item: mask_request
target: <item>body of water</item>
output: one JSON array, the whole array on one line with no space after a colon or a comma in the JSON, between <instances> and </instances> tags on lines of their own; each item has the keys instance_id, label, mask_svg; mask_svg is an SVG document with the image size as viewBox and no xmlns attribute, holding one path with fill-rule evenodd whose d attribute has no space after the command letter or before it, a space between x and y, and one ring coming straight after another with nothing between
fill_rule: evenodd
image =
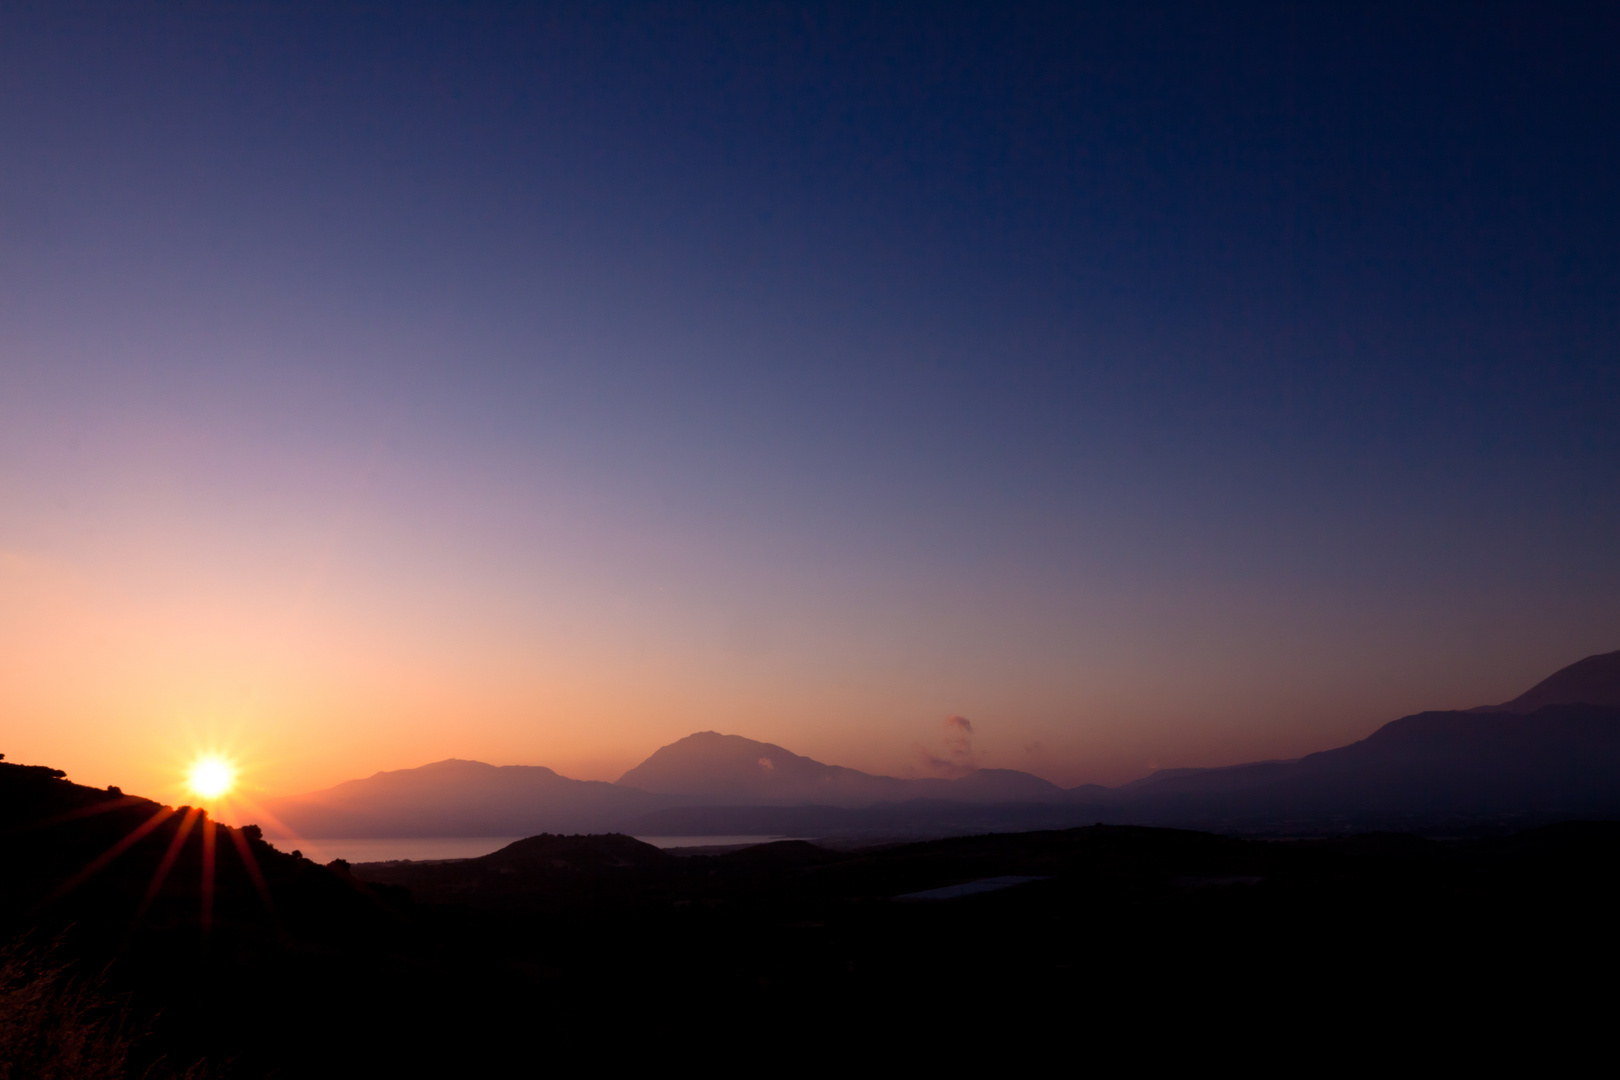
<instances>
[{"instance_id":1,"label":"body of water","mask_svg":"<svg viewBox=\"0 0 1620 1080\"><path fill-rule=\"evenodd\" d=\"M280 839L271 837L270 841L281 851L300 850L306 858L322 863L341 858L351 863L409 860L417 861L473 858L492 853L522 837L444 837L372 839L368 838ZM744 846L796 838L777 836L726 835L722 836L643 836L635 838L662 849L694 847Z\"/></svg>"}]
</instances>

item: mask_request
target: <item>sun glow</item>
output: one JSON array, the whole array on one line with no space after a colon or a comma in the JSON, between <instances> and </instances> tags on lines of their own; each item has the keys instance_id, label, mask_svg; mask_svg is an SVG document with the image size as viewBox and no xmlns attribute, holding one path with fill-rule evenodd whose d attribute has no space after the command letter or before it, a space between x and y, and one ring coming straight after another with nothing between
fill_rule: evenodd
<instances>
[{"instance_id":1,"label":"sun glow","mask_svg":"<svg viewBox=\"0 0 1620 1080\"><path fill-rule=\"evenodd\" d=\"M209 756L200 758L191 766L187 776L187 785L193 793L210 800L217 799L229 792L234 785L236 778L236 769L231 763L220 757Z\"/></svg>"}]
</instances>

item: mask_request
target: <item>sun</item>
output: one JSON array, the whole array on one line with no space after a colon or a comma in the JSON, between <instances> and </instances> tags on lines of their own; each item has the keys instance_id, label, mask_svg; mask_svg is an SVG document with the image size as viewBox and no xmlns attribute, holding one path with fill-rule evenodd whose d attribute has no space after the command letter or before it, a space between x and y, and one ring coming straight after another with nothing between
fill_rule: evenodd
<instances>
[{"instance_id":1,"label":"sun","mask_svg":"<svg viewBox=\"0 0 1620 1080\"><path fill-rule=\"evenodd\" d=\"M228 793L234 785L236 778L236 769L231 763L217 756L205 756L197 760L192 766L187 777L187 783L192 792L207 799L216 799Z\"/></svg>"}]
</instances>

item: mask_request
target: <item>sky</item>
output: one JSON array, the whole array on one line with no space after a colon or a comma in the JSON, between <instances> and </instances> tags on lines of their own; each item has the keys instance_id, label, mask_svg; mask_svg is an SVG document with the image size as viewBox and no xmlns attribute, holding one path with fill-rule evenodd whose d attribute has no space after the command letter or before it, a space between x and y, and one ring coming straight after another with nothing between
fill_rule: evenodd
<instances>
[{"instance_id":1,"label":"sky","mask_svg":"<svg viewBox=\"0 0 1620 1080\"><path fill-rule=\"evenodd\" d=\"M1504 701L1564 664L1620 645L1620 95L1620 15L1612 5L406 4L9 3L0 27L0 752L92 782L168 797L198 750L229 751L250 789L274 796L455 756L610 780L666 742L714 728L874 772L927 776L946 763L1026 769L1063 784L1124 782L1154 769L1295 756L1357 739L1402 714Z\"/></svg>"}]
</instances>

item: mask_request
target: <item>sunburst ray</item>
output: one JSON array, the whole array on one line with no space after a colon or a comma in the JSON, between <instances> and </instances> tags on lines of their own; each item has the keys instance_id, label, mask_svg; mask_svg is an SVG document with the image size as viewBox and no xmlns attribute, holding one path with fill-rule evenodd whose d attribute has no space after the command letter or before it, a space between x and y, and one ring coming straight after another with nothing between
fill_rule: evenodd
<instances>
[{"instance_id":1,"label":"sunburst ray","mask_svg":"<svg viewBox=\"0 0 1620 1080\"><path fill-rule=\"evenodd\" d=\"M205 814L202 819L201 922L201 932L204 943L208 942L212 930L215 875L216 822Z\"/></svg>"},{"instance_id":2,"label":"sunburst ray","mask_svg":"<svg viewBox=\"0 0 1620 1080\"><path fill-rule=\"evenodd\" d=\"M60 899L73 891L154 830L176 813L175 809L166 806L160 808L144 822L88 864L76 874L66 880L48 895L42 903L50 903Z\"/></svg>"},{"instance_id":3,"label":"sunburst ray","mask_svg":"<svg viewBox=\"0 0 1620 1080\"><path fill-rule=\"evenodd\" d=\"M126 808L151 803L146 799L127 795L111 800L19 825L12 832L23 833Z\"/></svg>"},{"instance_id":4,"label":"sunburst ray","mask_svg":"<svg viewBox=\"0 0 1620 1080\"><path fill-rule=\"evenodd\" d=\"M280 920L266 881L256 859L251 850L249 841L242 829L226 829L237 850L242 863L278 933L282 930Z\"/></svg>"},{"instance_id":5,"label":"sunburst ray","mask_svg":"<svg viewBox=\"0 0 1620 1080\"><path fill-rule=\"evenodd\" d=\"M188 808L177 827L175 835L160 862L133 918L129 933L133 935L159 894L163 885L179 856L186 840L202 813L199 808Z\"/></svg>"}]
</instances>

